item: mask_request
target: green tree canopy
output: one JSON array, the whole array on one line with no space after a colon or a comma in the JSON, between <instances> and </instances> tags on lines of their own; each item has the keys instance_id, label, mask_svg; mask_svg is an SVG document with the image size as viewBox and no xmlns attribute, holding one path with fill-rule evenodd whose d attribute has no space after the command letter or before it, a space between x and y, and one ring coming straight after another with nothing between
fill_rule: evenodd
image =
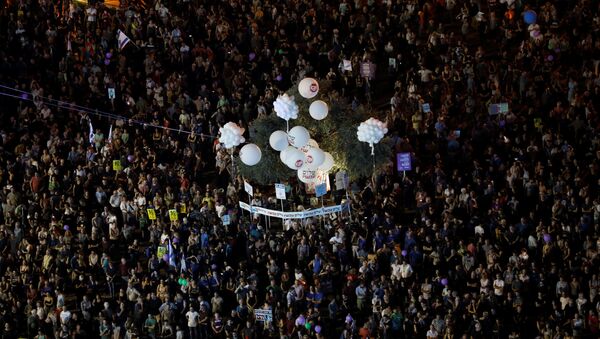
<instances>
[{"instance_id":1,"label":"green tree canopy","mask_svg":"<svg viewBox=\"0 0 600 339\"><path fill-rule=\"evenodd\" d=\"M312 138L318 143L320 148L333 156L335 163L333 170L343 169L347 171L351 179L355 179L372 175L374 165L377 169L389 160L391 153L391 141L386 137L376 144L373 158L369 144L358 141L356 132L359 125L370 117L378 116L363 105L354 110L349 102L332 89L331 83L325 81L320 83L319 93L315 98L305 99L298 93L297 84L287 91L287 94L294 97L299 109L298 119L289 121L289 128L299 125L308 129ZM269 144L269 136L276 130L286 131L286 121L278 117L274 113L266 117L256 119L249 128L253 139L247 141L254 143L260 147L262 152L262 159L256 166L248 166L237 160L240 175L259 184L266 185L286 180L297 175L296 171L290 169L280 161L279 152L273 150ZM309 105L316 100L323 100L329 105L329 112L326 118L320 121L314 120L309 113Z\"/></svg>"}]
</instances>

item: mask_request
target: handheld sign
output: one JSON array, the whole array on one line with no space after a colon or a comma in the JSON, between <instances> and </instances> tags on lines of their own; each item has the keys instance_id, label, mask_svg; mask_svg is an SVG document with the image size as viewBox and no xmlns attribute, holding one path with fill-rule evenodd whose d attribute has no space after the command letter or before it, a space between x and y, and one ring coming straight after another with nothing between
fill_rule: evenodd
<instances>
[{"instance_id":1,"label":"handheld sign","mask_svg":"<svg viewBox=\"0 0 600 339\"><path fill-rule=\"evenodd\" d=\"M253 188L248 182L244 181L244 187L246 192L251 196L253 196Z\"/></svg>"},{"instance_id":2,"label":"handheld sign","mask_svg":"<svg viewBox=\"0 0 600 339\"><path fill-rule=\"evenodd\" d=\"M316 186L315 187L315 191L316 197L320 197L326 194L327 192L327 187L326 183L323 183Z\"/></svg>"},{"instance_id":3,"label":"handheld sign","mask_svg":"<svg viewBox=\"0 0 600 339\"><path fill-rule=\"evenodd\" d=\"M177 210L173 209L169 210L169 220L173 222L178 220L178 214Z\"/></svg>"},{"instance_id":4,"label":"handheld sign","mask_svg":"<svg viewBox=\"0 0 600 339\"><path fill-rule=\"evenodd\" d=\"M158 246L157 251L157 257L160 259L162 259L165 254L167 254L167 248L164 246Z\"/></svg>"},{"instance_id":5,"label":"handheld sign","mask_svg":"<svg viewBox=\"0 0 600 339\"><path fill-rule=\"evenodd\" d=\"M111 99L115 99L116 97L115 88L108 88L108 98Z\"/></svg>"},{"instance_id":6,"label":"handheld sign","mask_svg":"<svg viewBox=\"0 0 600 339\"><path fill-rule=\"evenodd\" d=\"M283 184L275 184L275 188L276 198L278 199L285 200L286 198L285 185Z\"/></svg>"},{"instance_id":7,"label":"handheld sign","mask_svg":"<svg viewBox=\"0 0 600 339\"><path fill-rule=\"evenodd\" d=\"M222 216L222 222L224 226L230 225L231 220L229 214L226 214Z\"/></svg>"},{"instance_id":8,"label":"handheld sign","mask_svg":"<svg viewBox=\"0 0 600 339\"><path fill-rule=\"evenodd\" d=\"M255 317L256 321L263 322L271 322L272 320L272 310L255 309L254 312Z\"/></svg>"},{"instance_id":9,"label":"handheld sign","mask_svg":"<svg viewBox=\"0 0 600 339\"><path fill-rule=\"evenodd\" d=\"M121 171L122 169L122 165L120 160L113 160L112 166L113 164L113 170L116 171Z\"/></svg>"},{"instance_id":10,"label":"handheld sign","mask_svg":"<svg viewBox=\"0 0 600 339\"><path fill-rule=\"evenodd\" d=\"M155 220L157 219L156 214L154 209L150 208L148 209L147 210L148 219L150 220Z\"/></svg>"},{"instance_id":11,"label":"handheld sign","mask_svg":"<svg viewBox=\"0 0 600 339\"><path fill-rule=\"evenodd\" d=\"M402 171L411 171L412 169L412 165L411 154L409 153L398 153L397 156L397 168L399 172Z\"/></svg>"}]
</instances>

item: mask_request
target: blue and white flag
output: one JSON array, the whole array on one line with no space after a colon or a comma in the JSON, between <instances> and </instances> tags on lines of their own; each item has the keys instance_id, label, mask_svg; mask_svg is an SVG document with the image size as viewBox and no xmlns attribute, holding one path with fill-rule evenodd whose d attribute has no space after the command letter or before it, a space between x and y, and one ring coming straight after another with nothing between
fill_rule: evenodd
<instances>
[{"instance_id":1,"label":"blue and white flag","mask_svg":"<svg viewBox=\"0 0 600 339\"><path fill-rule=\"evenodd\" d=\"M108 139L108 143L111 143L112 141L113 127L112 123L109 130Z\"/></svg>"},{"instance_id":2,"label":"blue and white flag","mask_svg":"<svg viewBox=\"0 0 600 339\"><path fill-rule=\"evenodd\" d=\"M130 38L125 35L121 30L118 30L118 42L119 50L121 51L127 44L131 42Z\"/></svg>"},{"instance_id":3,"label":"blue and white flag","mask_svg":"<svg viewBox=\"0 0 600 339\"><path fill-rule=\"evenodd\" d=\"M187 270L187 265L185 255L185 253L182 253L180 263L180 271L182 272L186 272Z\"/></svg>"},{"instance_id":4,"label":"blue and white flag","mask_svg":"<svg viewBox=\"0 0 600 339\"><path fill-rule=\"evenodd\" d=\"M88 139L89 137L89 143L93 145L94 143L94 130L90 119L89 121L88 119L89 125L89 134Z\"/></svg>"},{"instance_id":5,"label":"blue and white flag","mask_svg":"<svg viewBox=\"0 0 600 339\"><path fill-rule=\"evenodd\" d=\"M169 238L168 243L168 248L167 252L168 258L168 262L169 266L177 267L176 266L176 259L173 247L172 246L171 240Z\"/></svg>"}]
</instances>

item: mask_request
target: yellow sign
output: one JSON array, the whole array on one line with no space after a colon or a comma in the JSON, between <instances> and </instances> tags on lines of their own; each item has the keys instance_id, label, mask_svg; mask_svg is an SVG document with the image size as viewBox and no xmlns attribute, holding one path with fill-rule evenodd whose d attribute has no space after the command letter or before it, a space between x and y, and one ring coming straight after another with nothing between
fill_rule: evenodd
<instances>
[{"instance_id":1,"label":"yellow sign","mask_svg":"<svg viewBox=\"0 0 600 339\"><path fill-rule=\"evenodd\" d=\"M185 203L181 203L179 206L179 212L183 214L187 214L187 207Z\"/></svg>"},{"instance_id":2,"label":"yellow sign","mask_svg":"<svg viewBox=\"0 0 600 339\"><path fill-rule=\"evenodd\" d=\"M169 210L169 220L173 222L178 220L178 215L177 210L173 209Z\"/></svg>"},{"instance_id":3,"label":"yellow sign","mask_svg":"<svg viewBox=\"0 0 600 339\"><path fill-rule=\"evenodd\" d=\"M157 256L159 259L164 257L163 256L167 253L167 248L164 246L158 246L157 251Z\"/></svg>"},{"instance_id":4,"label":"yellow sign","mask_svg":"<svg viewBox=\"0 0 600 339\"><path fill-rule=\"evenodd\" d=\"M121 161L119 160L113 160L113 170L116 171L121 171L122 169Z\"/></svg>"},{"instance_id":5,"label":"yellow sign","mask_svg":"<svg viewBox=\"0 0 600 339\"><path fill-rule=\"evenodd\" d=\"M542 126L542 119L540 118L535 118L534 121L534 126L536 129L540 129Z\"/></svg>"},{"instance_id":6,"label":"yellow sign","mask_svg":"<svg viewBox=\"0 0 600 339\"><path fill-rule=\"evenodd\" d=\"M149 220L155 220L157 219L156 214L154 209L147 209L147 213Z\"/></svg>"}]
</instances>

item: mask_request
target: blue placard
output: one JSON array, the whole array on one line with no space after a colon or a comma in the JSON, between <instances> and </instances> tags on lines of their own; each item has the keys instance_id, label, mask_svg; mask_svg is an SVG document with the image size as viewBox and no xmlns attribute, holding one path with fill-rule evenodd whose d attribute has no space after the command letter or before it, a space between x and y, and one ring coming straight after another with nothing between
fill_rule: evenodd
<instances>
[{"instance_id":1,"label":"blue placard","mask_svg":"<svg viewBox=\"0 0 600 339\"><path fill-rule=\"evenodd\" d=\"M429 103L425 103L422 105L422 109L424 113L428 113L431 112L430 104Z\"/></svg>"},{"instance_id":2,"label":"blue placard","mask_svg":"<svg viewBox=\"0 0 600 339\"><path fill-rule=\"evenodd\" d=\"M230 218L229 214L226 214L222 216L222 222L224 226L225 226L229 225L231 221L230 222Z\"/></svg>"},{"instance_id":3,"label":"blue placard","mask_svg":"<svg viewBox=\"0 0 600 339\"><path fill-rule=\"evenodd\" d=\"M397 156L397 167L398 171L411 171L412 169L412 165L411 154L409 153L398 153Z\"/></svg>"},{"instance_id":4,"label":"blue placard","mask_svg":"<svg viewBox=\"0 0 600 339\"><path fill-rule=\"evenodd\" d=\"M326 183L323 183L315 186L315 191L316 197L320 197L326 194L327 192L327 187Z\"/></svg>"}]
</instances>

